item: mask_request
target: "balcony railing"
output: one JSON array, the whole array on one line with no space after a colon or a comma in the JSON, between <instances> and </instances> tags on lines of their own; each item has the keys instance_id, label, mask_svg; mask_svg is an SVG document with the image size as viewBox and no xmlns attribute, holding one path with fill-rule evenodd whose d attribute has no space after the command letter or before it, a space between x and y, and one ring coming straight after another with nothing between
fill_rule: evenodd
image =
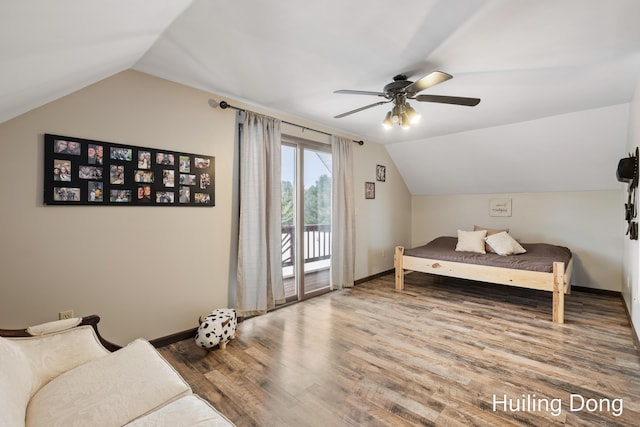
<instances>
[{"instance_id":1,"label":"balcony railing","mask_svg":"<svg viewBox=\"0 0 640 427\"><path fill-rule=\"evenodd\" d=\"M317 261L330 259L331 255L331 226L326 224L316 224L314 225L305 225L303 242L304 248L304 264ZM295 245L296 239L294 226L285 226L282 226L282 267L294 266L295 262Z\"/></svg>"}]
</instances>

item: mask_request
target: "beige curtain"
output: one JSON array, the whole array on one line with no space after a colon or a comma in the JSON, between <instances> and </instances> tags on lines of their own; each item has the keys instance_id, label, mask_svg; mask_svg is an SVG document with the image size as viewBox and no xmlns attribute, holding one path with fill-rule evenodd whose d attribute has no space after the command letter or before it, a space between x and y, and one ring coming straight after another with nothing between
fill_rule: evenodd
<instances>
[{"instance_id":1,"label":"beige curtain","mask_svg":"<svg viewBox=\"0 0 640 427\"><path fill-rule=\"evenodd\" d=\"M285 297L281 264L281 124L279 120L252 112L246 111L242 128L240 166L240 208L236 305L239 316L248 316L265 313L276 305L285 302Z\"/></svg>"},{"instance_id":2,"label":"beige curtain","mask_svg":"<svg viewBox=\"0 0 640 427\"><path fill-rule=\"evenodd\" d=\"M332 142L332 236L331 271L331 289L340 289L354 286L355 252L355 214L353 180L353 142L349 139L333 136Z\"/></svg>"}]
</instances>

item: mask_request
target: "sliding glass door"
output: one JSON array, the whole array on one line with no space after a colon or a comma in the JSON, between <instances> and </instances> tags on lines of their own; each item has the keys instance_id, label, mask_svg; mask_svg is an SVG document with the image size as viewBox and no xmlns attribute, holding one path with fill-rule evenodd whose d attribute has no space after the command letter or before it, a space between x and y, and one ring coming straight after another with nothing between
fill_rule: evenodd
<instances>
[{"instance_id":1,"label":"sliding glass door","mask_svg":"<svg viewBox=\"0 0 640 427\"><path fill-rule=\"evenodd\" d=\"M287 301L301 300L329 290L329 271L331 252L331 153L329 147L291 138L283 141L282 152L282 265Z\"/></svg>"}]
</instances>

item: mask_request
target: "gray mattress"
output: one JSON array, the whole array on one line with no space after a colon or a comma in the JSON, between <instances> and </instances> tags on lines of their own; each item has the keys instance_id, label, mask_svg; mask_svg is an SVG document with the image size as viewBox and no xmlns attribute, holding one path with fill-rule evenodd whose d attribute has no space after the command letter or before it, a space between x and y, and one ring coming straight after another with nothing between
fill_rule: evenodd
<instances>
[{"instance_id":1,"label":"gray mattress","mask_svg":"<svg viewBox=\"0 0 640 427\"><path fill-rule=\"evenodd\" d=\"M566 266L571 259L571 251L565 247L542 243L520 243L526 250L526 254L503 256L491 253L484 254L455 251L457 237L443 236L435 239L423 246L405 250L404 255L408 256L471 264L485 265L505 268L545 272L553 272L553 262L564 262Z\"/></svg>"}]
</instances>

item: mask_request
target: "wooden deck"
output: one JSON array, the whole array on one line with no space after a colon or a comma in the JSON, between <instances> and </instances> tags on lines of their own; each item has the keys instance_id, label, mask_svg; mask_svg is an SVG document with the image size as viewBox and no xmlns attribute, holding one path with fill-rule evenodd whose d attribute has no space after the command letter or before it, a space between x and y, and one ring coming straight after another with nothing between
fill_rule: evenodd
<instances>
[{"instance_id":1,"label":"wooden deck","mask_svg":"<svg viewBox=\"0 0 640 427\"><path fill-rule=\"evenodd\" d=\"M438 278L421 273L407 274L405 291L395 292L393 274L345 290L333 292L241 322L237 338L224 350L204 351L190 339L159 349L165 358L181 373L196 391L239 426L406 426L429 425L464 426L592 426L637 426L640 419L640 356L620 297L575 291L566 300L566 324L551 323L551 296L546 292ZM582 398L590 403L592 410L576 408ZM524 407L534 399L552 406ZM505 408L495 401L508 400L514 409ZM561 403L557 415L553 410L554 402Z\"/></svg>"},{"instance_id":2,"label":"wooden deck","mask_svg":"<svg viewBox=\"0 0 640 427\"><path fill-rule=\"evenodd\" d=\"M325 268L317 271L309 272L304 275L305 294L309 294L329 286L330 274L329 268ZM284 278L285 295L286 297L296 295L295 282L294 277Z\"/></svg>"}]
</instances>

